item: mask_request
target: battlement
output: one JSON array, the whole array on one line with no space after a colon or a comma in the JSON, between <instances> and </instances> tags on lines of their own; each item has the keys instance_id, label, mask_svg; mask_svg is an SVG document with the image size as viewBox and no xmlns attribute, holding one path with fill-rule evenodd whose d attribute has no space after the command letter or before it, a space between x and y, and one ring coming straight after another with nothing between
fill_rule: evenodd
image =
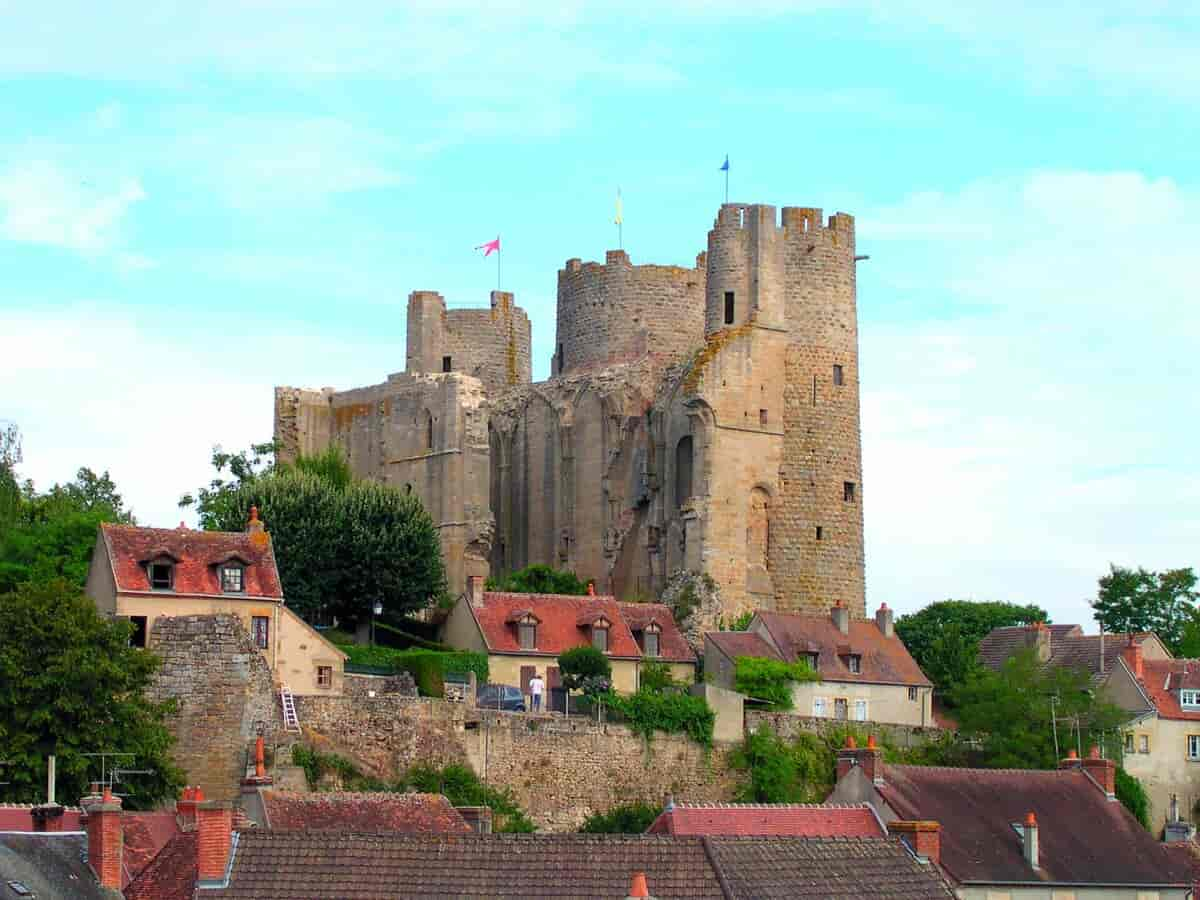
<instances>
[{"instance_id":1,"label":"battlement","mask_svg":"<svg viewBox=\"0 0 1200 900\"><path fill-rule=\"evenodd\" d=\"M489 307L448 309L441 294L431 291L415 291L410 294L408 304L406 372L410 374L433 374L459 372L480 378L491 396L495 396L513 386L531 382L531 323L525 311L516 305L512 292L491 291Z\"/></svg>"},{"instance_id":2,"label":"battlement","mask_svg":"<svg viewBox=\"0 0 1200 900\"><path fill-rule=\"evenodd\" d=\"M698 254L695 268L647 264L634 266L624 250L608 250L603 263L571 258L558 273L557 338L551 373L555 375L641 358L649 353L671 359L682 355L703 341L703 300L706 254Z\"/></svg>"},{"instance_id":3,"label":"battlement","mask_svg":"<svg viewBox=\"0 0 1200 900\"><path fill-rule=\"evenodd\" d=\"M854 216L840 212L831 215L826 224L821 208L797 207L783 207L779 217L775 206L766 204L725 203L721 206L713 226L714 230L737 229L782 231L794 234L823 231L849 233L854 232Z\"/></svg>"}]
</instances>

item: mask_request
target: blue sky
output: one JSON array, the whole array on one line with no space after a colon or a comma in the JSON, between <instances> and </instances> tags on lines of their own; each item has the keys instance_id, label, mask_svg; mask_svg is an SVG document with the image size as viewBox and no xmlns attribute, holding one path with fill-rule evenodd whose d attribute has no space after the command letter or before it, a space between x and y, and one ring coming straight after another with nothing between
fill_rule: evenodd
<instances>
[{"instance_id":1,"label":"blue sky","mask_svg":"<svg viewBox=\"0 0 1200 900\"><path fill-rule=\"evenodd\" d=\"M996 2L791 2L776 0L525 4L276 2L187 4L0 2L0 417L19 423L26 439L23 473L45 487L83 465L110 470L143 523L175 524L177 496L207 480L210 446L236 448L270 436L273 384L352 387L404 368L404 302L411 289L438 289L457 307L483 304L496 274L471 248L501 233L505 282L534 320L535 377L545 377L553 345L555 272L569 256L598 259L615 243L611 204L618 184L625 203L624 243L635 262L688 263L702 247L723 190L718 164L731 155L731 199L849 211L859 219L859 292L869 602L908 610L947 596L1043 603L1057 621L1089 621L1085 600L1109 562L1158 568L1200 564L1197 260L1199 243L1200 15L1194 3L1119 2L1020 7Z\"/></svg>"}]
</instances>

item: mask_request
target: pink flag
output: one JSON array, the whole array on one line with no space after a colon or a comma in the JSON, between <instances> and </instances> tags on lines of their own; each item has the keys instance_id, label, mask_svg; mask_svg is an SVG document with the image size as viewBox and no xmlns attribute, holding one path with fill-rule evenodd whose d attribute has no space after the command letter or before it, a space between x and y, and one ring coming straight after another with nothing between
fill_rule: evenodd
<instances>
[{"instance_id":1,"label":"pink flag","mask_svg":"<svg viewBox=\"0 0 1200 900\"><path fill-rule=\"evenodd\" d=\"M499 237L482 245L477 246L475 249L484 249L484 257L486 257L493 252L499 252L500 248L500 239Z\"/></svg>"}]
</instances>

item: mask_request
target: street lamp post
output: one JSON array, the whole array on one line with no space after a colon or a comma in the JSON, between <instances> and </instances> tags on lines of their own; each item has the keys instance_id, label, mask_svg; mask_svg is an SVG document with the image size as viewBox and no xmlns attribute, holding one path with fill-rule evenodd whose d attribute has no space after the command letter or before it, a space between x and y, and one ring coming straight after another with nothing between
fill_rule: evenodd
<instances>
[{"instance_id":1,"label":"street lamp post","mask_svg":"<svg viewBox=\"0 0 1200 900\"><path fill-rule=\"evenodd\" d=\"M372 607L371 632L371 645L374 646L375 642L375 617L380 616L383 610L383 606L381 601L375 600Z\"/></svg>"}]
</instances>

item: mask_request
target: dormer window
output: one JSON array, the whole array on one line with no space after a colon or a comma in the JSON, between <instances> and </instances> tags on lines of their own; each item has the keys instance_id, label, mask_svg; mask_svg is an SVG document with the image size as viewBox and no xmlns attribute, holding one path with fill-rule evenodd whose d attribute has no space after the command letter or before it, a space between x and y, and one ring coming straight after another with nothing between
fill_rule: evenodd
<instances>
[{"instance_id":1,"label":"dormer window","mask_svg":"<svg viewBox=\"0 0 1200 900\"><path fill-rule=\"evenodd\" d=\"M512 611L506 619L507 623L516 626L518 645L521 650L536 650L538 619L530 609Z\"/></svg>"},{"instance_id":2,"label":"dormer window","mask_svg":"<svg viewBox=\"0 0 1200 900\"><path fill-rule=\"evenodd\" d=\"M148 574L151 590L173 590L173 576L174 564L168 560L151 562L148 567Z\"/></svg>"},{"instance_id":3,"label":"dormer window","mask_svg":"<svg viewBox=\"0 0 1200 900\"><path fill-rule=\"evenodd\" d=\"M801 655L800 659L807 664L810 669L814 672L818 670L819 656L819 652L809 652Z\"/></svg>"},{"instance_id":4,"label":"dormer window","mask_svg":"<svg viewBox=\"0 0 1200 900\"><path fill-rule=\"evenodd\" d=\"M656 623L652 622L647 624L642 633L642 647L643 655L649 657L658 657L660 654L660 641L661 627Z\"/></svg>"},{"instance_id":5,"label":"dormer window","mask_svg":"<svg viewBox=\"0 0 1200 900\"><path fill-rule=\"evenodd\" d=\"M608 644L609 630L607 620L600 620L602 624L598 623L592 626L592 644L594 648L602 652L608 652Z\"/></svg>"},{"instance_id":6,"label":"dormer window","mask_svg":"<svg viewBox=\"0 0 1200 900\"><path fill-rule=\"evenodd\" d=\"M1193 709L1200 709L1200 690L1188 689L1184 689L1180 691L1180 703L1181 707Z\"/></svg>"},{"instance_id":7,"label":"dormer window","mask_svg":"<svg viewBox=\"0 0 1200 900\"><path fill-rule=\"evenodd\" d=\"M849 654L846 657L847 666L851 674L861 674L861 655L855 654Z\"/></svg>"},{"instance_id":8,"label":"dormer window","mask_svg":"<svg viewBox=\"0 0 1200 900\"><path fill-rule=\"evenodd\" d=\"M222 591L226 593L243 593L245 589L244 566L238 563L225 563L220 566L220 581Z\"/></svg>"}]
</instances>

